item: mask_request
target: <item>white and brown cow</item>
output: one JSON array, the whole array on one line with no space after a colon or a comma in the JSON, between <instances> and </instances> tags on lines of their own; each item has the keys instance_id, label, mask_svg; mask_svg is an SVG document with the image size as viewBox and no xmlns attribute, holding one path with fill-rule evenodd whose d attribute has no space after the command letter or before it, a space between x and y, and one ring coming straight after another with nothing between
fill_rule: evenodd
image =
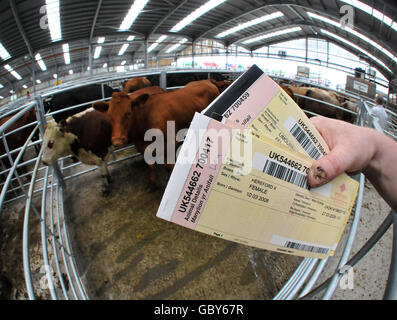
<instances>
[{"instance_id":1,"label":"white and brown cow","mask_svg":"<svg viewBox=\"0 0 397 320\"><path fill-rule=\"evenodd\" d=\"M49 122L46 127L43 142L44 149L42 159L42 163L48 166L54 164L59 158L72 155L85 164L98 166L103 180L102 192L105 196L109 191L110 177L107 165L113 150L112 145L112 128L109 119L106 114L90 108L64 120L59 123L53 122Z\"/></svg>"}]
</instances>

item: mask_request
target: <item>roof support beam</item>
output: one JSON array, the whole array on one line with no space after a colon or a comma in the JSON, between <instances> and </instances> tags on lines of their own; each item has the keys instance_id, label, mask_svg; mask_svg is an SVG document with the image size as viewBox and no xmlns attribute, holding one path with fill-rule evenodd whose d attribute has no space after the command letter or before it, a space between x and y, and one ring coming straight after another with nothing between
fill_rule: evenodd
<instances>
[{"instance_id":1,"label":"roof support beam","mask_svg":"<svg viewBox=\"0 0 397 320\"><path fill-rule=\"evenodd\" d=\"M25 33L22 25L20 21L15 3L15 1L13 0L9 0L10 6L16 23L19 31L27 47L29 54L33 61L34 57L33 50L27 37Z\"/></svg>"},{"instance_id":2,"label":"roof support beam","mask_svg":"<svg viewBox=\"0 0 397 320\"><path fill-rule=\"evenodd\" d=\"M91 29L90 34L90 40L89 42L91 45L92 41L94 32L96 24L97 19L102 5L103 0L99 0L95 14Z\"/></svg>"},{"instance_id":3,"label":"roof support beam","mask_svg":"<svg viewBox=\"0 0 397 320\"><path fill-rule=\"evenodd\" d=\"M147 37L148 39L154 34L161 24L162 24L173 14L189 0L184 0L178 5L169 11L167 15L157 23L154 27L150 32Z\"/></svg>"}]
</instances>

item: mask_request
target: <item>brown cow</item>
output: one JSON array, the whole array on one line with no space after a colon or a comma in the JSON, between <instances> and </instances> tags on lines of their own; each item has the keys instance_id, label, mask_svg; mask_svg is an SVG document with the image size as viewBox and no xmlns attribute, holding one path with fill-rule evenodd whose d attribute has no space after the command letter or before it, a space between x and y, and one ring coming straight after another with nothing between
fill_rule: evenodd
<instances>
[{"instance_id":1,"label":"brown cow","mask_svg":"<svg viewBox=\"0 0 397 320\"><path fill-rule=\"evenodd\" d=\"M123 88L123 91L126 93L130 93L142 88L148 87L152 86L151 82L146 78L144 77L136 77L123 82L122 84Z\"/></svg>"},{"instance_id":2,"label":"brown cow","mask_svg":"<svg viewBox=\"0 0 397 320\"><path fill-rule=\"evenodd\" d=\"M23 146L34 128L33 126L29 126L18 131L10 135L6 136L7 145L10 151L14 150ZM36 121L36 114L34 109L30 109L30 110L26 112L7 129L5 133L13 131L35 121ZM8 157L2 157L1 161L7 169L10 167L10 163ZM4 124L14 116L15 114L0 119L0 126ZM4 144L1 140L0 142L0 155L4 155L6 152ZM19 153L14 153L11 158L15 159ZM38 139L38 133L37 133L33 139ZM21 170L20 173L26 172L26 170Z\"/></svg>"},{"instance_id":3,"label":"brown cow","mask_svg":"<svg viewBox=\"0 0 397 320\"><path fill-rule=\"evenodd\" d=\"M112 95L112 99L108 101L98 101L93 103L93 107L97 110L103 112L107 112L110 116L109 118L111 122L112 128L112 145L119 147L125 145L131 141L128 138L128 133L125 128L125 126L129 126L129 124L126 125L126 121L129 121L129 117L132 111L131 109L130 102L134 100L141 95L147 94L149 96L156 94L164 93L165 92L162 88L157 86L153 86L140 89L128 95L123 92L117 93L117 92ZM129 103L123 103L125 99Z\"/></svg>"},{"instance_id":4,"label":"brown cow","mask_svg":"<svg viewBox=\"0 0 397 320\"><path fill-rule=\"evenodd\" d=\"M224 80L218 81L214 79L208 79L214 84L215 84L220 92L221 93L229 87L233 82L234 81L228 80Z\"/></svg>"},{"instance_id":5,"label":"brown cow","mask_svg":"<svg viewBox=\"0 0 397 320\"><path fill-rule=\"evenodd\" d=\"M111 139L112 130L109 118L103 113L97 111L92 108L86 110L57 123L53 121L47 124L43 140L43 145L44 149L42 159L42 163L47 166L52 165L61 157L72 155L76 157L83 163L90 165L98 165L100 172L103 179L102 192L104 196L109 192L110 176L107 167L107 163L110 159L111 154L113 150Z\"/></svg>"},{"instance_id":6,"label":"brown cow","mask_svg":"<svg viewBox=\"0 0 397 320\"><path fill-rule=\"evenodd\" d=\"M291 98L295 100L294 94L290 87L282 84L279 84L279 85Z\"/></svg>"},{"instance_id":7,"label":"brown cow","mask_svg":"<svg viewBox=\"0 0 397 320\"><path fill-rule=\"evenodd\" d=\"M321 89L317 88L305 87L301 87L289 86L295 96L295 100L301 108L314 113L327 117L343 120L343 111L326 104L296 96L299 95L304 96L325 102L333 105L340 106L339 102L334 95L332 95L326 90Z\"/></svg>"},{"instance_id":8,"label":"brown cow","mask_svg":"<svg viewBox=\"0 0 397 320\"><path fill-rule=\"evenodd\" d=\"M102 102L93 103L94 108L102 111L106 110L112 122L113 128L113 134L112 139L116 146L120 146L124 143L133 142L140 153L145 154L145 150L152 143L144 140L145 133L150 129L156 129L166 137L166 142L172 142L167 139L172 139L175 144L175 136L167 137L167 121L174 121L175 127L175 133L182 129L189 127L195 112L200 112L208 106L219 94L219 89L209 80L202 80L189 83L183 88L164 93L151 95L144 93L138 95L114 94L112 99L107 105ZM150 178L149 191L154 191L156 186L155 167L156 163L148 163L150 168ZM169 170L172 170L174 163L164 163ZM167 159L166 151L168 147L164 146L164 157ZM114 125L117 120L119 125Z\"/></svg>"}]
</instances>

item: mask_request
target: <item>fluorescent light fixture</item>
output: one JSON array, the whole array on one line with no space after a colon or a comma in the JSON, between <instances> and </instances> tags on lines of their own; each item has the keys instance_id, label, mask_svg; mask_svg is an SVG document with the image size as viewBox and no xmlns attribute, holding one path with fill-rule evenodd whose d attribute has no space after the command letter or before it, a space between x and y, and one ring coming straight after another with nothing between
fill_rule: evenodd
<instances>
[{"instance_id":1,"label":"fluorescent light fixture","mask_svg":"<svg viewBox=\"0 0 397 320\"><path fill-rule=\"evenodd\" d=\"M98 59L101 53L102 48L103 47L100 46L96 47L94 54L94 59Z\"/></svg>"},{"instance_id":2,"label":"fluorescent light fixture","mask_svg":"<svg viewBox=\"0 0 397 320\"><path fill-rule=\"evenodd\" d=\"M179 31L198 18L214 8L226 1L227 0L211 0L206 3L194 11L175 25L170 31L171 32L177 32Z\"/></svg>"},{"instance_id":3,"label":"fluorescent light fixture","mask_svg":"<svg viewBox=\"0 0 397 320\"><path fill-rule=\"evenodd\" d=\"M51 38L53 42L58 41L62 39L61 27L60 18L60 5L59 0L46 0L46 7L48 22L48 24L50 31Z\"/></svg>"},{"instance_id":4,"label":"fluorescent light fixture","mask_svg":"<svg viewBox=\"0 0 397 320\"><path fill-rule=\"evenodd\" d=\"M347 26L344 29L339 22L333 20L323 16L317 14L312 12L307 12L307 13L310 17L321 21L342 29L349 33L350 33L357 37L361 40L366 42L377 49L385 54L390 58L397 62L397 57L392 53L388 50L383 47L379 44L368 37Z\"/></svg>"},{"instance_id":5,"label":"fluorescent light fixture","mask_svg":"<svg viewBox=\"0 0 397 320\"><path fill-rule=\"evenodd\" d=\"M37 53L35 56L35 58L39 65L42 70L42 71L46 71L47 69L46 65L45 65L44 61L43 61L41 56L40 53Z\"/></svg>"},{"instance_id":6,"label":"fluorescent light fixture","mask_svg":"<svg viewBox=\"0 0 397 320\"><path fill-rule=\"evenodd\" d=\"M121 62L121 66L124 66L126 64L126 60L124 60Z\"/></svg>"},{"instance_id":7,"label":"fluorescent light fixture","mask_svg":"<svg viewBox=\"0 0 397 320\"><path fill-rule=\"evenodd\" d=\"M125 45L124 43L120 50L118 54L120 56L122 56L125 52L128 49L129 45L127 42ZM133 41L135 37L136 36L129 36L127 39L127 41Z\"/></svg>"},{"instance_id":8,"label":"fluorescent light fixture","mask_svg":"<svg viewBox=\"0 0 397 320\"><path fill-rule=\"evenodd\" d=\"M222 38L228 35L239 31L254 25L264 22L274 19L284 16L285 15L281 12L277 11L277 12L260 17L234 27L223 32L215 36L217 38Z\"/></svg>"},{"instance_id":9,"label":"fluorescent light fixture","mask_svg":"<svg viewBox=\"0 0 397 320\"><path fill-rule=\"evenodd\" d=\"M71 75L75 73L74 72L73 70L69 70L69 74Z\"/></svg>"},{"instance_id":10,"label":"fluorescent light fixture","mask_svg":"<svg viewBox=\"0 0 397 320\"><path fill-rule=\"evenodd\" d=\"M265 39L271 38L282 35L291 33L298 32L302 30L301 27L292 27L294 28L290 28L266 34L256 37L249 39L243 42L243 44L247 44Z\"/></svg>"},{"instance_id":11,"label":"fluorescent light fixture","mask_svg":"<svg viewBox=\"0 0 397 320\"><path fill-rule=\"evenodd\" d=\"M2 43L0 43L0 56L3 60L7 60L7 59L11 58L11 56L4 46L3 47Z\"/></svg>"},{"instance_id":12,"label":"fluorescent light fixture","mask_svg":"<svg viewBox=\"0 0 397 320\"><path fill-rule=\"evenodd\" d=\"M159 37L148 49L148 53L155 49L159 43L160 43L166 39L168 37L165 35L163 35Z\"/></svg>"},{"instance_id":13,"label":"fluorescent light fixture","mask_svg":"<svg viewBox=\"0 0 397 320\"><path fill-rule=\"evenodd\" d=\"M108 64L106 62L103 66L103 68L107 68L108 66Z\"/></svg>"},{"instance_id":14,"label":"fluorescent light fixture","mask_svg":"<svg viewBox=\"0 0 397 320\"><path fill-rule=\"evenodd\" d=\"M64 45L62 46L64 55L65 64L70 64L70 60L69 45L67 42L66 44L62 44Z\"/></svg>"},{"instance_id":15,"label":"fluorescent light fixture","mask_svg":"<svg viewBox=\"0 0 397 320\"><path fill-rule=\"evenodd\" d=\"M16 92L13 90L8 91L12 94L14 94Z\"/></svg>"},{"instance_id":16,"label":"fluorescent light fixture","mask_svg":"<svg viewBox=\"0 0 397 320\"><path fill-rule=\"evenodd\" d=\"M4 99L4 97L2 96L0 96L0 99Z\"/></svg>"},{"instance_id":17,"label":"fluorescent light fixture","mask_svg":"<svg viewBox=\"0 0 397 320\"><path fill-rule=\"evenodd\" d=\"M41 80L37 79L36 82L37 84L41 84L42 83Z\"/></svg>"},{"instance_id":18,"label":"fluorescent light fixture","mask_svg":"<svg viewBox=\"0 0 397 320\"><path fill-rule=\"evenodd\" d=\"M166 53L169 53L173 51L183 44L183 43L187 42L187 39L185 38L183 39L178 43L174 45L168 49L167 48Z\"/></svg>"},{"instance_id":19,"label":"fluorescent light fixture","mask_svg":"<svg viewBox=\"0 0 397 320\"><path fill-rule=\"evenodd\" d=\"M57 74L53 74L54 79L57 79L58 77L58 75Z\"/></svg>"},{"instance_id":20,"label":"fluorescent light fixture","mask_svg":"<svg viewBox=\"0 0 397 320\"><path fill-rule=\"evenodd\" d=\"M26 86L28 85L26 85L21 86L25 89L29 88Z\"/></svg>"},{"instance_id":21,"label":"fluorescent light fixture","mask_svg":"<svg viewBox=\"0 0 397 320\"><path fill-rule=\"evenodd\" d=\"M122 56L128 48L129 46L129 44L123 44L118 54L120 56Z\"/></svg>"},{"instance_id":22,"label":"fluorescent light fixture","mask_svg":"<svg viewBox=\"0 0 397 320\"><path fill-rule=\"evenodd\" d=\"M321 29L321 32L331 37L344 43L350 47L351 47L361 52L377 63L382 66L390 72L392 72L390 68L386 66L383 62L370 53L363 49L357 45L335 34L324 29Z\"/></svg>"},{"instance_id":23,"label":"fluorescent light fixture","mask_svg":"<svg viewBox=\"0 0 397 320\"><path fill-rule=\"evenodd\" d=\"M6 64L5 66L4 64L4 68L14 76L17 80L21 80L22 78L10 65Z\"/></svg>"},{"instance_id":24,"label":"fluorescent light fixture","mask_svg":"<svg viewBox=\"0 0 397 320\"><path fill-rule=\"evenodd\" d=\"M4 88L4 87L1 83L0 85L0 89Z\"/></svg>"},{"instance_id":25,"label":"fluorescent light fixture","mask_svg":"<svg viewBox=\"0 0 397 320\"><path fill-rule=\"evenodd\" d=\"M102 48L102 46L97 46L95 49L94 55L94 59L98 59L100 56ZM98 44L101 44L105 42L105 37L99 37L97 41Z\"/></svg>"},{"instance_id":26,"label":"fluorescent light fixture","mask_svg":"<svg viewBox=\"0 0 397 320\"><path fill-rule=\"evenodd\" d=\"M135 20L142 11L145 6L149 0L135 0L133 4L131 6L127 14L121 24L119 28L119 31L124 31L129 30L131 26Z\"/></svg>"}]
</instances>

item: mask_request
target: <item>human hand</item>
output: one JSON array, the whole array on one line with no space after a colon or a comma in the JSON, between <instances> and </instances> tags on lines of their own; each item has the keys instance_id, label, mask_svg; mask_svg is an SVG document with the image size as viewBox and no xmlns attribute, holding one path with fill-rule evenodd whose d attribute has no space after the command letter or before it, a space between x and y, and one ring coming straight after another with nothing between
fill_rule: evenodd
<instances>
[{"instance_id":1,"label":"human hand","mask_svg":"<svg viewBox=\"0 0 397 320\"><path fill-rule=\"evenodd\" d=\"M375 134L374 130L353 125L349 123L324 117L314 117L310 119L314 125L326 142L330 150L329 154L314 162L308 174L308 182L313 187L318 187L329 182L343 172L354 173L366 170L370 162L374 157L376 153L376 143L373 138Z\"/></svg>"}]
</instances>

